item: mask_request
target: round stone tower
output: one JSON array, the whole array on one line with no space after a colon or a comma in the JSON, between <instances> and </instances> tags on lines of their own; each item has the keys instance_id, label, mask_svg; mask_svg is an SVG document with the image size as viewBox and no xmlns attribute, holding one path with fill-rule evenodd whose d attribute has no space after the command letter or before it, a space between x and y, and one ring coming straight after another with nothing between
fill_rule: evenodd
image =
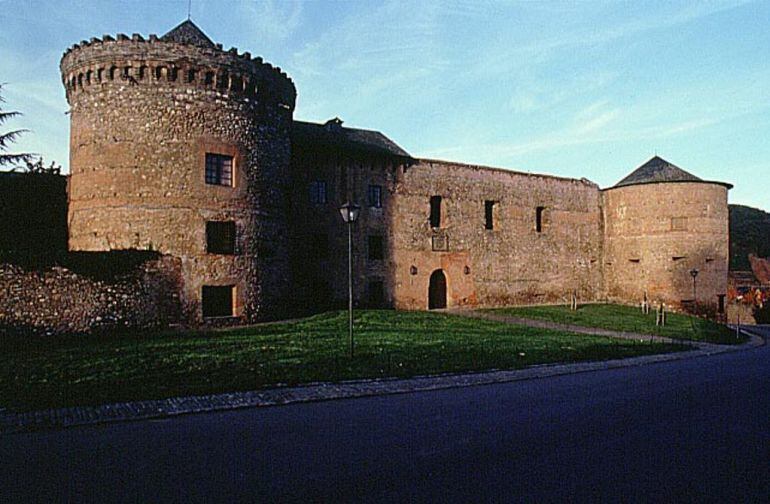
<instances>
[{"instance_id":1,"label":"round stone tower","mask_svg":"<svg viewBox=\"0 0 770 504\"><path fill-rule=\"evenodd\" d=\"M603 191L604 223L605 288L610 299L635 303L641 302L646 294L651 303L664 302L679 308L690 308L695 298L699 306L716 306L727 290L729 250L729 223L727 194L732 185L720 182L705 181L656 156L614 186ZM698 270L694 283L692 272Z\"/></svg>"},{"instance_id":2,"label":"round stone tower","mask_svg":"<svg viewBox=\"0 0 770 504\"><path fill-rule=\"evenodd\" d=\"M296 92L292 82L281 70L236 49L223 50L188 20L161 37L119 34L80 42L65 52L60 66L71 116L69 210L69 248L74 251L101 251L133 249L152 250L182 258L184 285L181 291L193 322L205 317L239 317L251 321L276 316L275 310L286 305L290 292L285 200L289 184L290 135Z\"/></svg>"}]
</instances>

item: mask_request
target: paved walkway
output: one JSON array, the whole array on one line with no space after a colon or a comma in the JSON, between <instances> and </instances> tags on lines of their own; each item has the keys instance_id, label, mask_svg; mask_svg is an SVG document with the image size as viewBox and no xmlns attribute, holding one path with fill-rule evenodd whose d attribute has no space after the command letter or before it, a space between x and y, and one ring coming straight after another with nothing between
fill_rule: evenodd
<instances>
[{"instance_id":1,"label":"paved walkway","mask_svg":"<svg viewBox=\"0 0 770 504\"><path fill-rule=\"evenodd\" d=\"M44 410L25 413L16 413L0 410L0 434L6 433L63 428L100 423L156 418L240 408L268 406L380 395L396 394L492 384L641 365L743 350L763 345L764 338L743 330L750 338L748 343L740 345L718 345L696 342L691 343L694 349L687 351L595 362L539 365L520 370L496 370L474 373L426 376L403 379L364 380L335 383L318 383L295 387L277 388L257 391L151 400L93 406ZM487 314L471 314L465 311L466 315L505 321L514 324L565 330L573 332L647 341L672 342L669 338L566 325Z\"/></svg>"}]
</instances>

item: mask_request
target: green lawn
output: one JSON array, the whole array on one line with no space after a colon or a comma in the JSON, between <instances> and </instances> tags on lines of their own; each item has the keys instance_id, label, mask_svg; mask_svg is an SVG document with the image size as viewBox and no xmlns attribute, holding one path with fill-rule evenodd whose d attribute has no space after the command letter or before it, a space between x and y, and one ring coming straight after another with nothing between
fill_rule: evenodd
<instances>
[{"instance_id":1,"label":"green lawn","mask_svg":"<svg viewBox=\"0 0 770 504\"><path fill-rule=\"evenodd\" d=\"M356 315L356 356L352 360L348 357L346 312L331 312L296 321L209 332L95 337L42 338L35 342L12 340L0 342L0 406L21 410L249 390L276 385L393 376L407 376L477 370L522 368L534 364L608 359L683 350L687 346L655 344L555 332L445 314L421 312L359 311Z\"/></svg>"},{"instance_id":2,"label":"green lawn","mask_svg":"<svg viewBox=\"0 0 770 504\"><path fill-rule=\"evenodd\" d=\"M656 335L674 338L725 344L737 344L747 340L742 334L738 340L734 331L722 325L704 319L681 314L667 313L666 325L662 327L655 326L656 316L653 310L649 315L643 315L640 308L628 306L607 304L589 304L580 306L577 311L571 311L567 306L549 306L515 307L485 310L487 312L517 317L550 321L560 323Z\"/></svg>"}]
</instances>

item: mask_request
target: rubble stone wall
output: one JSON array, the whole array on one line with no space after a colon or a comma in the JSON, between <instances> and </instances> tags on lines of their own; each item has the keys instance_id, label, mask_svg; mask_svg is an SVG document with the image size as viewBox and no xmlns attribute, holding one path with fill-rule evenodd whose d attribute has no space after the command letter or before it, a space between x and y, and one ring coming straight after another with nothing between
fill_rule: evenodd
<instances>
[{"instance_id":1,"label":"rubble stone wall","mask_svg":"<svg viewBox=\"0 0 770 504\"><path fill-rule=\"evenodd\" d=\"M718 295L727 294L729 249L729 224L726 186L717 183L695 182L670 182L637 185L607 189L602 192L605 228L604 259L605 283L608 297L612 300L641 302L646 291L651 302L663 301L678 308L685 307L693 301L693 281L690 270L698 269L695 293L699 305L717 306Z\"/></svg>"},{"instance_id":2,"label":"rubble stone wall","mask_svg":"<svg viewBox=\"0 0 770 504\"><path fill-rule=\"evenodd\" d=\"M430 275L440 268L446 277L448 306L491 306L566 301L575 290L580 300L595 300L602 298L602 237L599 187L590 181L529 174L442 161L422 160L418 164L400 172L392 203L390 232L392 245L395 307L405 309L427 309ZM429 221L431 196L441 196L441 224L433 229ZM493 229L486 229L485 201L493 201ZM541 231L537 230L537 207L542 207Z\"/></svg>"},{"instance_id":3,"label":"rubble stone wall","mask_svg":"<svg viewBox=\"0 0 770 504\"><path fill-rule=\"evenodd\" d=\"M394 197L398 172L403 170L404 162L384 156L348 154L343 158L333 155L298 150L293 154L292 185L292 253L296 283L294 292L297 298L302 300L302 306L314 309L346 306L348 293L348 230L338 209L346 202L357 202L361 207L359 217L353 226L353 280L354 298L358 306L368 306L370 282L382 282L383 290L382 306L393 307L393 271L395 266L392 248ZM326 183L327 199L322 203L310 203L309 186L317 182ZM381 237L384 255L381 259L369 259L369 237ZM368 193L370 185L381 188L381 207L369 205Z\"/></svg>"},{"instance_id":4,"label":"rubble stone wall","mask_svg":"<svg viewBox=\"0 0 770 504\"><path fill-rule=\"evenodd\" d=\"M0 334L11 335L89 333L103 330L160 328L185 321L185 307L179 294L181 261L170 257L162 257L142 263L127 275L111 279L100 278L59 267L32 269L10 264L0 264Z\"/></svg>"},{"instance_id":5,"label":"rubble stone wall","mask_svg":"<svg viewBox=\"0 0 770 504\"><path fill-rule=\"evenodd\" d=\"M290 80L279 70L247 54L144 38L129 37L96 39L74 46L62 59L61 70L71 109L69 224L69 250L100 251L127 249L153 250L181 258L185 301L199 306L202 285L235 285L235 315L251 321L275 314L292 292L287 252L285 207L290 151L290 129L296 92ZM210 254L206 252L205 222L209 220L231 220L236 222L237 246L235 255ZM205 153L233 155L234 170L232 187L205 183ZM193 318L202 318L198 307Z\"/></svg>"}]
</instances>

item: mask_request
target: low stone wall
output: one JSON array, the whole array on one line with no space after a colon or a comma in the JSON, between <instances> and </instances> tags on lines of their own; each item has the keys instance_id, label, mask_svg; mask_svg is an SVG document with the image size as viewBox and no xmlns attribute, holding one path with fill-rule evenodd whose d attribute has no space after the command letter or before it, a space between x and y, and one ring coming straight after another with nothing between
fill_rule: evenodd
<instances>
[{"instance_id":1,"label":"low stone wall","mask_svg":"<svg viewBox=\"0 0 770 504\"><path fill-rule=\"evenodd\" d=\"M735 324L753 325L757 323L754 316L754 306L751 304L743 303L736 301L730 301L726 307L727 319L728 323Z\"/></svg>"},{"instance_id":2,"label":"low stone wall","mask_svg":"<svg viewBox=\"0 0 770 504\"><path fill-rule=\"evenodd\" d=\"M181 260L168 256L161 256L138 263L114 278L85 271L75 271L59 266L29 268L13 264L0 264L0 335L41 335L100 332L136 328L159 328L183 321L184 305L180 296Z\"/></svg>"}]
</instances>

